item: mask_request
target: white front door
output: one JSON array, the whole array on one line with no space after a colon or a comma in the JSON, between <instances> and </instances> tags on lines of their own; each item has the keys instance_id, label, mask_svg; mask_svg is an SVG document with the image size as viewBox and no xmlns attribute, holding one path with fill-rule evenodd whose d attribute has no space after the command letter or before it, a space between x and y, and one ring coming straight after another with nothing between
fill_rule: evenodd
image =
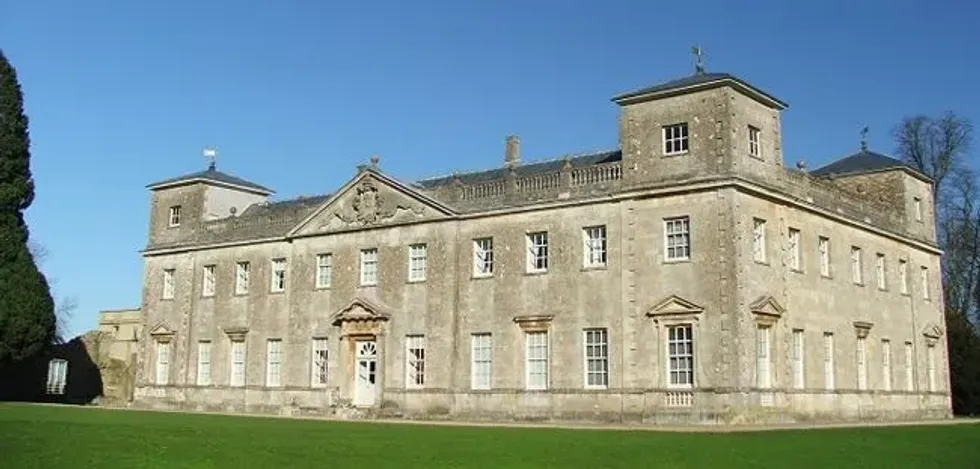
<instances>
[{"instance_id":1,"label":"white front door","mask_svg":"<svg viewBox=\"0 0 980 469\"><path fill-rule=\"evenodd\" d=\"M354 405L359 406L374 406L375 400L377 373L377 347L375 341L356 341L356 370L354 392Z\"/></svg>"}]
</instances>

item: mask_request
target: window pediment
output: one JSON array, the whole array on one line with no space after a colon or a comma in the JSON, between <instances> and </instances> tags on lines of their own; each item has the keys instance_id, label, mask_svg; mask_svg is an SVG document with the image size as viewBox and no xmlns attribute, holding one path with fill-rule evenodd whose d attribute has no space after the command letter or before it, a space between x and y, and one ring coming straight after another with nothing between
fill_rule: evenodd
<instances>
[{"instance_id":1,"label":"window pediment","mask_svg":"<svg viewBox=\"0 0 980 469\"><path fill-rule=\"evenodd\" d=\"M230 326L223 329L223 330L230 340L237 342L244 341L245 338L250 329L244 326Z\"/></svg>"},{"instance_id":2,"label":"window pediment","mask_svg":"<svg viewBox=\"0 0 980 469\"><path fill-rule=\"evenodd\" d=\"M858 338L866 338L869 334L873 326L873 323L865 321L854 321L853 325Z\"/></svg>"},{"instance_id":3,"label":"window pediment","mask_svg":"<svg viewBox=\"0 0 980 469\"><path fill-rule=\"evenodd\" d=\"M549 329L554 317L553 315L523 315L513 317L513 321L524 331L546 331Z\"/></svg>"},{"instance_id":4,"label":"window pediment","mask_svg":"<svg viewBox=\"0 0 980 469\"><path fill-rule=\"evenodd\" d=\"M776 323L786 312L785 308L771 295L763 295L758 298L749 304L749 310L752 314L757 324L764 325L771 325Z\"/></svg>"},{"instance_id":5,"label":"window pediment","mask_svg":"<svg viewBox=\"0 0 980 469\"><path fill-rule=\"evenodd\" d=\"M175 332L171 329L164 323L160 323L150 330L150 335L156 342L163 343L169 343L173 338Z\"/></svg>"},{"instance_id":6,"label":"window pediment","mask_svg":"<svg viewBox=\"0 0 980 469\"><path fill-rule=\"evenodd\" d=\"M646 314L648 317L652 317L655 321L672 320L681 320L696 321L699 316L704 312L703 306L681 297L677 295L670 295L651 307Z\"/></svg>"},{"instance_id":7,"label":"window pediment","mask_svg":"<svg viewBox=\"0 0 980 469\"><path fill-rule=\"evenodd\" d=\"M926 340L929 345L935 345L942 336L943 336L944 332L941 327L934 323L930 322L923 330L922 333Z\"/></svg>"}]
</instances>

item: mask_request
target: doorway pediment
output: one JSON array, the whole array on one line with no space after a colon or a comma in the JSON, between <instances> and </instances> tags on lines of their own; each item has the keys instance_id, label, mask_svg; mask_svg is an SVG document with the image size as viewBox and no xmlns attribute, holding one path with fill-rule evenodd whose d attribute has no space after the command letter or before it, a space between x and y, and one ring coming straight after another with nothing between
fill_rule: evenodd
<instances>
[{"instance_id":1,"label":"doorway pediment","mask_svg":"<svg viewBox=\"0 0 980 469\"><path fill-rule=\"evenodd\" d=\"M332 316L331 324L341 327L341 336L362 335L380 335L383 324L391 318L391 309L377 301L356 296L349 304Z\"/></svg>"}]
</instances>

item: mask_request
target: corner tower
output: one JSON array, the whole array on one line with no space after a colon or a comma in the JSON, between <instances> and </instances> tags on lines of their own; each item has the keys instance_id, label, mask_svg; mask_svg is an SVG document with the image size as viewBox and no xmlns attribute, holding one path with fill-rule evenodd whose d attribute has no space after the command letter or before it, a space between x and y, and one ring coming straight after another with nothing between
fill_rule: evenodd
<instances>
[{"instance_id":1,"label":"corner tower","mask_svg":"<svg viewBox=\"0 0 980 469\"><path fill-rule=\"evenodd\" d=\"M147 186L151 191L150 223L148 236L150 245L164 245L192 239L204 222L217 219L235 216L251 205L266 202L273 191L262 186L217 170L213 159L207 170L201 171L154 183Z\"/></svg>"},{"instance_id":2,"label":"corner tower","mask_svg":"<svg viewBox=\"0 0 980 469\"><path fill-rule=\"evenodd\" d=\"M782 168L781 111L789 107L786 103L734 76L724 73L705 73L700 69L693 75L617 96L612 100L621 107L620 122L620 146L623 152L623 179L627 186L640 186L668 181L686 180L725 174L748 173L761 175Z\"/></svg>"}]
</instances>

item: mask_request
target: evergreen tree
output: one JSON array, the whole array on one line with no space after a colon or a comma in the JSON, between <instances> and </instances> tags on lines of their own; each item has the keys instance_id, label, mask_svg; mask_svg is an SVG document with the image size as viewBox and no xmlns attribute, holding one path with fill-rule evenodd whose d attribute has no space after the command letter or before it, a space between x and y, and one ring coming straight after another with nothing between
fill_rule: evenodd
<instances>
[{"instance_id":1,"label":"evergreen tree","mask_svg":"<svg viewBox=\"0 0 980 469\"><path fill-rule=\"evenodd\" d=\"M23 97L15 70L0 50L0 366L21 361L39 352L54 339L56 323L53 301L46 278L39 270L28 247L28 230L23 214L33 201L35 193L30 168L28 121L23 112Z\"/></svg>"}]
</instances>

